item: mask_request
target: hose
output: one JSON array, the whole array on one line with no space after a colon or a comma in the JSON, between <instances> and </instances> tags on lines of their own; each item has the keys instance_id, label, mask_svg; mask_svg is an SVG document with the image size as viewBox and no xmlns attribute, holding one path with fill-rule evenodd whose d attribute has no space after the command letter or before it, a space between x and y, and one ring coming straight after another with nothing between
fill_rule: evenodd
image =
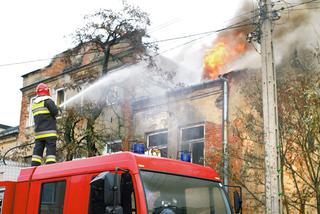
<instances>
[{"instance_id":1,"label":"hose","mask_svg":"<svg viewBox=\"0 0 320 214\"><path fill-rule=\"evenodd\" d=\"M21 148L27 146L29 146L35 144L35 142L27 144L16 146L11 148L7 151L5 153L3 157L3 161L4 165L7 165L5 161L5 158L7 154L11 151L15 149Z\"/></svg>"}]
</instances>

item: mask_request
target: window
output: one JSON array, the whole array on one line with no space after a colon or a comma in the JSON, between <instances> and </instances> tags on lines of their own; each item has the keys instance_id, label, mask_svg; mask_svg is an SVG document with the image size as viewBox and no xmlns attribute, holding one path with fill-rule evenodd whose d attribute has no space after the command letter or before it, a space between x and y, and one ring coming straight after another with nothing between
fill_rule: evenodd
<instances>
[{"instance_id":1,"label":"window","mask_svg":"<svg viewBox=\"0 0 320 214\"><path fill-rule=\"evenodd\" d=\"M189 152L191 155L191 159L192 163L194 163L202 165L204 164L204 125L195 125L197 126L193 126L181 128L181 152Z\"/></svg>"},{"instance_id":2,"label":"window","mask_svg":"<svg viewBox=\"0 0 320 214\"><path fill-rule=\"evenodd\" d=\"M140 170L140 173L146 199L147 204L148 214L160 213L193 214L231 214L231 212L226 194L221 183L211 181L202 179L164 173Z\"/></svg>"},{"instance_id":3,"label":"window","mask_svg":"<svg viewBox=\"0 0 320 214\"><path fill-rule=\"evenodd\" d=\"M41 193L40 208L39 213L42 214L50 214L54 213L57 214L61 214L63 213L64 201L66 185L66 181L60 181L56 182L51 182L42 184L41 189Z\"/></svg>"},{"instance_id":4,"label":"window","mask_svg":"<svg viewBox=\"0 0 320 214\"><path fill-rule=\"evenodd\" d=\"M62 88L58 89L56 91L56 105L59 106L63 103L65 102L65 90Z\"/></svg>"},{"instance_id":5,"label":"window","mask_svg":"<svg viewBox=\"0 0 320 214\"><path fill-rule=\"evenodd\" d=\"M152 153L156 153L162 157L168 157L167 153L168 149L167 150L168 138L168 131L160 131L162 132L158 132L147 134L147 139L148 151Z\"/></svg>"},{"instance_id":6,"label":"window","mask_svg":"<svg viewBox=\"0 0 320 214\"><path fill-rule=\"evenodd\" d=\"M117 140L113 141L107 142L105 147L104 154L113 153L117 152L122 151L122 140Z\"/></svg>"},{"instance_id":7,"label":"window","mask_svg":"<svg viewBox=\"0 0 320 214\"><path fill-rule=\"evenodd\" d=\"M128 173L124 173L121 175L120 190L121 206L123 209L123 213L126 214L135 214L136 212L136 208L134 191L132 179L131 175ZM93 183L90 186L90 191L89 210L88 214L105 214L106 206L107 206L104 202L104 183L102 179L101 181Z\"/></svg>"},{"instance_id":8,"label":"window","mask_svg":"<svg viewBox=\"0 0 320 214\"><path fill-rule=\"evenodd\" d=\"M33 126L34 124L33 116L32 111L32 105L36 97L33 97L29 98L28 116L27 123L27 125L26 123L27 127Z\"/></svg>"}]
</instances>

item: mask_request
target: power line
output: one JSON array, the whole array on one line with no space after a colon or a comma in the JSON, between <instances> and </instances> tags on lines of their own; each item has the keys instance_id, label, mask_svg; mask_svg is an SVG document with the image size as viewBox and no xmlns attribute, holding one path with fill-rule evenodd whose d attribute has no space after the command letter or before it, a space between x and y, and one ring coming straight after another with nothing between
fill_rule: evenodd
<instances>
[{"instance_id":1,"label":"power line","mask_svg":"<svg viewBox=\"0 0 320 214\"><path fill-rule=\"evenodd\" d=\"M170 48L160 53L164 53L177 48L181 46L186 45L203 38L207 36L209 36L213 33L218 33L215 31L207 31L209 32L205 32L183 36L168 39L158 40L153 43L159 43L177 40L180 39L184 39L197 36L201 36L185 43L179 45L172 48ZM231 24L226 28L237 28L237 27L233 27L238 24L243 24L243 23L252 21L252 23L249 24L251 24L253 23L254 19L258 17L258 13L256 16L255 13L258 10L253 9L253 10L245 12L234 17L233 18L226 21L225 22L233 20L246 15L254 13L253 14L253 16L245 19L236 23ZM243 26L238 26L238 27L242 27Z\"/></svg>"},{"instance_id":2,"label":"power line","mask_svg":"<svg viewBox=\"0 0 320 214\"><path fill-rule=\"evenodd\" d=\"M148 44L155 44L164 42L173 41L177 40L184 39L197 36L206 36L216 33L231 29L238 28L245 26L251 25L252 23L241 24L250 21L251 21L252 17L249 18L231 25L227 27L215 30L204 32L182 36L170 38L165 39L151 42ZM0 67L10 66L24 64L36 62L51 60L62 58L64 58L64 56L58 56L56 57L41 59L32 60L17 62L1 64L0 63ZM98 51L95 51L91 52L86 52L85 54L93 53L95 53ZM120 50L125 48L115 48L117 49L112 49L115 50ZM84 54L83 54L75 54L71 56L84 55ZM193 40L194 41L198 40L201 38L197 38ZM164 51L166 52L170 51L168 50ZM189 43L193 41L191 41L187 42ZM180 46L184 45L183 43L182 45L178 45ZM250 12L245 12L248 13ZM132 47L135 48L137 47Z\"/></svg>"},{"instance_id":3,"label":"power line","mask_svg":"<svg viewBox=\"0 0 320 214\"><path fill-rule=\"evenodd\" d=\"M179 45L172 48L166 50L156 55L162 54L164 53L175 49L186 45L194 42L208 36L212 35L212 31L211 33L206 34L201 37L197 38L192 40ZM243 27L253 25L251 24L242 24L244 25L233 26L235 27L226 28L222 30L222 29L220 30L215 32L215 33L224 31L225 30L233 29Z\"/></svg>"},{"instance_id":4,"label":"power line","mask_svg":"<svg viewBox=\"0 0 320 214\"><path fill-rule=\"evenodd\" d=\"M228 27L220 29L204 32L192 34L181 36L170 38L155 41L148 43L151 44L155 44L172 41L189 38L197 36L207 36L211 34L220 32L225 30L246 26L246 25L232 27L232 25ZM305 5L313 3L320 3L320 1L318 0L310 0L306 2L295 4L283 0L281 0L291 5L285 8L279 9L275 11L289 11L307 10L320 9L320 7L306 8L302 8L290 9L293 8L298 7L302 5ZM64 58L64 56L56 57L55 57L40 59L30 60L10 63L0 64L0 67L10 66L38 62L57 59L60 58ZM253 13L253 14L257 11L254 8L253 10L245 12L233 18L228 20L228 21L236 19L243 16L248 15ZM250 21L251 18L253 21L255 17L256 19L259 15L258 14L251 17L240 22L241 23L242 22ZM192 42L200 39L204 37L200 37L187 42L181 45L177 46L178 47L188 44ZM176 48L170 48L170 49L163 51L166 52ZM123 48L117 48L113 50L125 49ZM84 55L82 54L77 54L73 56L82 55ZM92 52L88 52L84 54L91 53Z\"/></svg>"},{"instance_id":5,"label":"power line","mask_svg":"<svg viewBox=\"0 0 320 214\"><path fill-rule=\"evenodd\" d=\"M32 60L17 62L2 64L0 64L0 67L10 66L15 65L24 64L36 62L51 60L59 58L63 58L61 57L51 57L53 58L40 59Z\"/></svg>"},{"instance_id":6,"label":"power line","mask_svg":"<svg viewBox=\"0 0 320 214\"><path fill-rule=\"evenodd\" d=\"M200 33L193 34L182 36L171 38L164 39L162 40L158 40L154 42L151 43L158 43L167 42L169 41L182 39L198 36L206 35L220 32L225 30L237 28L242 27L245 25L235 26L231 25L231 26L216 30L209 31ZM245 20L235 24L234 25L244 22L252 21L248 19L247 19Z\"/></svg>"}]
</instances>

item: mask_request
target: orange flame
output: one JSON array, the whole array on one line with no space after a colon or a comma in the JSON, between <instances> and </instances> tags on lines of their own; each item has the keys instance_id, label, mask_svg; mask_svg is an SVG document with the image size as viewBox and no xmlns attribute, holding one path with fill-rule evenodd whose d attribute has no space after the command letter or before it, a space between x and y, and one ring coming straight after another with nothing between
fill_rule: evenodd
<instances>
[{"instance_id":1,"label":"orange flame","mask_svg":"<svg viewBox=\"0 0 320 214\"><path fill-rule=\"evenodd\" d=\"M213 48L208 51L205 56L204 61L204 66L203 79L215 79L218 75L226 72L227 66L241 57L244 52L248 49L248 45L243 34L244 33L237 33L233 32L233 33L226 35L218 37L214 43Z\"/></svg>"}]
</instances>

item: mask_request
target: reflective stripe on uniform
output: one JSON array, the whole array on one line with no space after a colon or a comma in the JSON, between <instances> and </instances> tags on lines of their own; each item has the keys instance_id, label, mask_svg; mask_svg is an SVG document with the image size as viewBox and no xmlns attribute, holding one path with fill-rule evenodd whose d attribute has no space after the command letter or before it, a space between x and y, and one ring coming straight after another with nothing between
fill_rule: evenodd
<instances>
[{"instance_id":1,"label":"reflective stripe on uniform","mask_svg":"<svg viewBox=\"0 0 320 214\"><path fill-rule=\"evenodd\" d=\"M57 134L55 133L48 133L50 134L45 134L37 135L36 134L35 139L39 139L49 137L57 137Z\"/></svg>"},{"instance_id":2,"label":"reflective stripe on uniform","mask_svg":"<svg viewBox=\"0 0 320 214\"><path fill-rule=\"evenodd\" d=\"M42 163L42 157L37 155L33 155L32 157L32 161Z\"/></svg>"},{"instance_id":3,"label":"reflective stripe on uniform","mask_svg":"<svg viewBox=\"0 0 320 214\"><path fill-rule=\"evenodd\" d=\"M32 106L32 110L39 108L44 107L44 101L41 101L37 103L33 103Z\"/></svg>"},{"instance_id":4,"label":"reflective stripe on uniform","mask_svg":"<svg viewBox=\"0 0 320 214\"><path fill-rule=\"evenodd\" d=\"M44 105L44 101L42 101L38 103L33 103L32 107L32 111L33 115L34 116L42 114L49 114L50 112Z\"/></svg>"},{"instance_id":5,"label":"reflective stripe on uniform","mask_svg":"<svg viewBox=\"0 0 320 214\"><path fill-rule=\"evenodd\" d=\"M43 111L38 111L34 113L33 112L33 116L39 115L42 114L50 114L50 111L48 110L41 110Z\"/></svg>"},{"instance_id":6,"label":"reflective stripe on uniform","mask_svg":"<svg viewBox=\"0 0 320 214\"><path fill-rule=\"evenodd\" d=\"M48 155L46 158L46 163L49 162L56 162L56 156L52 155Z\"/></svg>"},{"instance_id":7,"label":"reflective stripe on uniform","mask_svg":"<svg viewBox=\"0 0 320 214\"><path fill-rule=\"evenodd\" d=\"M49 137L57 137L57 132L54 130L47 130L49 131L44 131L35 133L35 139L37 139Z\"/></svg>"}]
</instances>

